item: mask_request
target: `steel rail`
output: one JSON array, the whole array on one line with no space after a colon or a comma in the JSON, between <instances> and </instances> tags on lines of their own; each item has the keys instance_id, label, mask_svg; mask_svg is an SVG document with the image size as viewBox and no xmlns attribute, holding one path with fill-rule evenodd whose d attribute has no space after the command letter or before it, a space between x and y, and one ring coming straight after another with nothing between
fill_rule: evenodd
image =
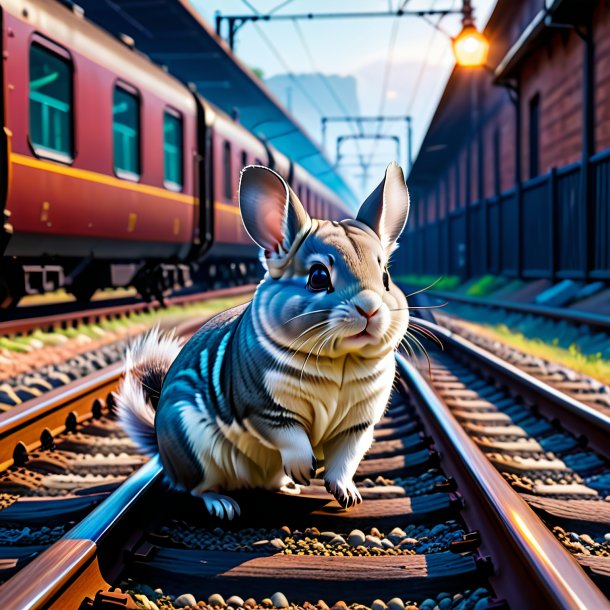
<instances>
[{"instance_id":1,"label":"steel rail","mask_svg":"<svg viewBox=\"0 0 610 610\"><path fill-rule=\"evenodd\" d=\"M467 357L469 364L475 364L490 372L514 392L516 390L519 395L552 420L560 421L563 427L587 439L591 447L610 460L610 417L602 412L554 388L543 381L529 374L451 331L436 324L418 318L417 323L438 336L447 347Z\"/></svg>"},{"instance_id":2,"label":"steel rail","mask_svg":"<svg viewBox=\"0 0 610 610\"><path fill-rule=\"evenodd\" d=\"M492 552L496 573L490 579L499 593L509 600L513 608L552 608L588 610L610 608L610 603L585 572L530 508L508 484L469 437L451 412L417 370L400 355L396 355L401 376L420 408L420 414L429 427L429 432L452 459L449 466L457 469L455 476L458 482L458 488L476 491L467 496L468 503L463 514L468 523L468 514L471 510L476 516L473 525L479 528L483 522L488 525L482 533L485 552Z\"/></svg>"},{"instance_id":3,"label":"steel rail","mask_svg":"<svg viewBox=\"0 0 610 610\"><path fill-rule=\"evenodd\" d=\"M425 293L432 297L479 307L485 307L505 310L575 323L588 325L594 328L610 330L610 316L596 313L527 303L519 303L505 300L493 299L486 299L458 294L447 291L430 290ZM403 289L407 288L403 284Z\"/></svg>"},{"instance_id":4,"label":"steel rail","mask_svg":"<svg viewBox=\"0 0 610 610\"><path fill-rule=\"evenodd\" d=\"M20 610L77 608L84 597L92 593L91 589L110 588L109 575L117 576L122 568L121 561L117 561L129 547L130 538L133 534L133 529L143 525L134 523L135 516L141 514L141 506L150 500L149 496L162 479L162 468L158 457L154 457L132 475L115 491L63 537L36 558L0 587L0 607L4 610ZM104 556L113 558L112 565L103 565Z\"/></svg>"},{"instance_id":5,"label":"steel rail","mask_svg":"<svg viewBox=\"0 0 610 610\"><path fill-rule=\"evenodd\" d=\"M0 322L0 336L24 335L37 329L50 329L61 328L65 325L79 321L90 323L109 317L117 317L128 313L160 309L164 307L157 301L148 302L128 300L128 302L107 306L94 307L86 310L75 311L37 317L30 317ZM256 285L251 284L237 286L204 292L168 297L165 301L166 306L183 305L213 298L223 298L238 295L242 293L255 291Z\"/></svg>"},{"instance_id":6,"label":"steel rail","mask_svg":"<svg viewBox=\"0 0 610 610\"><path fill-rule=\"evenodd\" d=\"M16 406L0 415L0 472L10 467L15 461L24 458L27 452L35 450L66 430L72 429L79 423L93 416L98 416L103 413L107 398L116 386L122 372L122 364L118 363L99 370L92 374L45 393L38 397Z\"/></svg>"}]
</instances>

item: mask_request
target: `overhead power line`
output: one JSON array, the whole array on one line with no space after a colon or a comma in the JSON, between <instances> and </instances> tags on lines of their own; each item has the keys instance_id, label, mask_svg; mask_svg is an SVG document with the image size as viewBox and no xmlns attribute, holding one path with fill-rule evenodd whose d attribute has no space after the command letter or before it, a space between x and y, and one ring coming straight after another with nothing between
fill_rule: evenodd
<instances>
[{"instance_id":1,"label":"overhead power line","mask_svg":"<svg viewBox=\"0 0 610 610\"><path fill-rule=\"evenodd\" d=\"M395 46L400 24L400 20L395 20L392 24L392 28L390 34L388 48L388 52L386 58L383 75L380 100L377 115L382 116L384 112L387 96L390 75L393 63L393 58ZM379 139L379 137L374 138L370 153L367 162L369 166L374 157ZM383 122L378 122L375 134L377 137L381 134L383 126ZM366 174L366 168L362 169Z\"/></svg>"},{"instance_id":2,"label":"overhead power line","mask_svg":"<svg viewBox=\"0 0 610 610\"><path fill-rule=\"evenodd\" d=\"M435 9L405 10L401 8L395 11L340 12L300 13L262 14L253 7L252 3L247 0L241 0L254 14L244 14L224 15L217 11L215 16L216 32L219 37L222 33L222 23L226 21L228 26L227 38L229 45L233 50L236 32L248 22L265 22L281 20L286 21L323 19L352 19L363 18L368 19L375 18L420 17L435 15L461 14L462 10L457 10L453 7L445 9Z\"/></svg>"},{"instance_id":3,"label":"overhead power line","mask_svg":"<svg viewBox=\"0 0 610 610\"><path fill-rule=\"evenodd\" d=\"M288 77L302 93L306 100L307 100L320 116L324 116L324 111L322 109L296 77L287 63L278 50L269 38L256 23L254 24L258 34L265 43L276 59L282 66ZM251 11L258 13L256 7L247 0L241 0Z\"/></svg>"},{"instance_id":4,"label":"overhead power line","mask_svg":"<svg viewBox=\"0 0 610 610\"><path fill-rule=\"evenodd\" d=\"M312 68L314 72L320 79L322 83L329 93L341 112L346 116L350 115L350 112L345 105L325 75L321 73L316 61L314 60L313 55L301 28L299 23L295 21L293 23ZM356 140L356 151L364 168L364 157L360 149L358 140ZM350 125L354 134L357 134L357 130L351 123Z\"/></svg>"}]
</instances>

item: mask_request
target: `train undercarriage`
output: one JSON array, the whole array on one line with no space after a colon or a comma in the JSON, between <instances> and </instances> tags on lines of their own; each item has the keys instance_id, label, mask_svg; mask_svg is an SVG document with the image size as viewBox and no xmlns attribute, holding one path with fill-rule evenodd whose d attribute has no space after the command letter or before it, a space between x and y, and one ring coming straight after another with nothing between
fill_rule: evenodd
<instances>
[{"instance_id":1,"label":"train undercarriage","mask_svg":"<svg viewBox=\"0 0 610 610\"><path fill-rule=\"evenodd\" d=\"M257 259L248 259L238 263L228 258L210 258L199 263L176 261L111 262L106 260L20 259L8 257L3 259L0 265L0 310L14 308L26 296L40 295L62 289L84 304L90 301L96 291L101 289L133 287L145 301L160 301L172 293L191 288L194 284L199 289L214 289L257 282L262 278L262 267Z\"/></svg>"}]
</instances>

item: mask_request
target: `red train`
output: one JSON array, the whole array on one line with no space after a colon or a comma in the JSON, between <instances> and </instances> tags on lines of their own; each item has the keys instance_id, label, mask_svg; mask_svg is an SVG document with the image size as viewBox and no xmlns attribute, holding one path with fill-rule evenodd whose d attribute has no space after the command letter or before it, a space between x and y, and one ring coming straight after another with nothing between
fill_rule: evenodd
<instances>
[{"instance_id":1,"label":"red train","mask_svg":"<svg viewBox=\"0 0 610 610\"><path fill-rule=\"evenodd\" d=\"M134 49L127 41L118 40L60 3L47 0L1 0L0 11L2 53L0 107L4 127L0 134L0 262L0 302L5 307L16 302L24 295L63 287L80 299L86 300L100 287L135 285L144 296L157 295L169 288L187 284L192 270L244 279L256 268L257 252L242 227L235 194L240 170L245 164L258 163L273 167L289 181L313 216L344 219L351 211L324 185L298 165L262 141Z\"/></svg>"}]
</instances>

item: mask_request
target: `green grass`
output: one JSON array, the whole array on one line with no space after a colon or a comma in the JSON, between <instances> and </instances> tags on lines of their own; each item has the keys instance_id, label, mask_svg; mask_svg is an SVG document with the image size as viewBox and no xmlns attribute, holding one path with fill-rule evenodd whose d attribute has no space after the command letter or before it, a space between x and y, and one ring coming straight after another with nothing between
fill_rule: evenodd
<instances>
[{"instance_id":1,"label":"green grass","mask_svg":"<svg viewBox=\"0 0 610 610\"><path fill-rule=\"evenodd\" d=\"M430 276L426 275L422 276L414 275L401 275L394 277L395 281L401 282L416 287L422 287L431 286L431 290L450 291L457 289L460 283L460 278L457 276Z\"/></svg>"},{"instance_id":2,"label":"green grass","mask_svg":"<svg viewBox=\"0 0 610 610\"><path fill-rule=\"evenodd\" d=\"M507 282L506 278L490 275L486 275L475 280L468 288L465 293L467 296L478 297L485 297L503 287Z\"/></svg>"},{"instance_id":3,"label":"green grass","mask_svg":"<svg viewBox=\"0 0 610 610\"><path fill-rule=\"evenodd\" d=\"M530 338L510 330L506 325L501 324L494 326L485 326L488 333L506 344L525 353L531 354L552 362L564 365L575 371L593 378L610 385L610 360L605 360L601 353L583 354L578 346L573 344L567 348L559 346L559 340L556 339L550 343L545 342L537 338Z\"/></svg>"}]
</instances>

